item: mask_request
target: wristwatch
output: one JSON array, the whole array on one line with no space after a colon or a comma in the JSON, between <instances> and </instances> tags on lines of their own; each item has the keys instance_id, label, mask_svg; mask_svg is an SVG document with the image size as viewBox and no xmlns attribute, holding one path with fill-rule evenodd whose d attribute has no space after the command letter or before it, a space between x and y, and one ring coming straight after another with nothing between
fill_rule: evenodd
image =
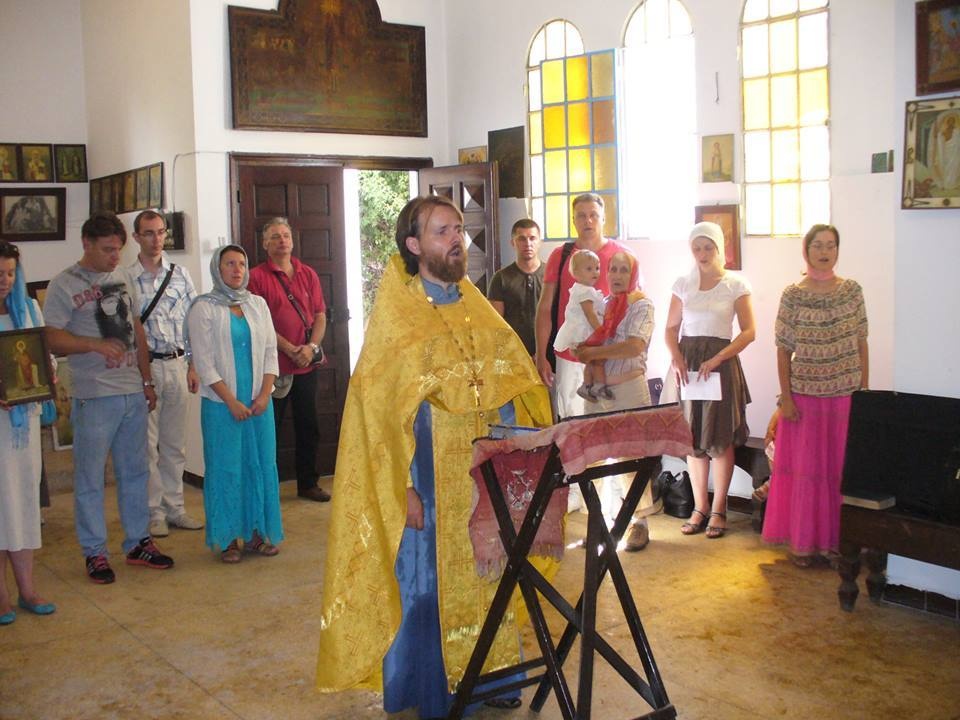
<instances>
[{"instance_id":1,"label":"wristwatch","mask_svg":"<svg viewBox=\"0 0 960 720\"><path fill-rule=\"evenodd\" d=\"M319 345L315 343L308 343L308 346L312 348L314 356L318 355L320 353L321 349Z\"/></svg>"},{"instance_id":2,"label":"wristwatch","mask_svg":"<svg viewBox=\"0 0 960 720\"><path fill-rule=\"evenodd\" d=\"M153 388L155 387L155 384L153 380L144 380L143 383L143 387L146 388L148 387Z\"/></svg>"}]
</instances>

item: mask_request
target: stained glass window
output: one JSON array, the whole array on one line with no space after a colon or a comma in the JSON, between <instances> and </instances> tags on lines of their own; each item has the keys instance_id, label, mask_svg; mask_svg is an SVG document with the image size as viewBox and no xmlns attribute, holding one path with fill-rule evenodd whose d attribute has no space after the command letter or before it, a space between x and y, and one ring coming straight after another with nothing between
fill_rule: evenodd
<instances>
[{"instance_id":1,"label":"stained glass window","mask_svg":"<svg viewBox=\"0 0 960 720\"><path fill-rule=\"evenodd\" d=\"M799 236L812 224L830 222L829 176L830 172L828 37L828 0L745 0L741 23L741 58L744 147L744 198L747 235Z\"/></svg>"}]
</instances>

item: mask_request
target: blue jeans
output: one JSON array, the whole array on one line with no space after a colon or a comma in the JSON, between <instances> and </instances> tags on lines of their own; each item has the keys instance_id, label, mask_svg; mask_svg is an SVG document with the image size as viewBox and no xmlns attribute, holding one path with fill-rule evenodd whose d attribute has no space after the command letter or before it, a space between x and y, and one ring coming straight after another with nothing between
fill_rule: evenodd
<instances>
[{"instance_id":1,"label":"blue jeans","mask_svg":"<svg viewBox=\"0 0 960 720\"><path fill-rule=\"evenodd\" d=\"M107 555L107 534L104 513L104 474L108 453L112 454L120 518L125 534L122 549L127 553L142 539L149 535L147 435L147 405L144 395L139 393L73 400L75 521L78 539L84 555Z\"/></svg>"}]
</instances>

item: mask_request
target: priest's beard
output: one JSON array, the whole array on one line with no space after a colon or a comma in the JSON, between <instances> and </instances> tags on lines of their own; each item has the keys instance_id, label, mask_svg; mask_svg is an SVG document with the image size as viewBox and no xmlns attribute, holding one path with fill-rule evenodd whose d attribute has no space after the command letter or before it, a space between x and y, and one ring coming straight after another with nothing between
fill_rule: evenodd
<instances>
[{"instance_id":1,"label":"priest's beard","mask_svg":"<svg viewBox=\"0 0 960 720\"><path fill-rule=\"evenodd\" d=\"M458 255L445 254L427 255L423 259L430 274L443 282L453 283L458 282L465 276L467 265L467 255L465 247Z\"/></svg>"}]
</instances>

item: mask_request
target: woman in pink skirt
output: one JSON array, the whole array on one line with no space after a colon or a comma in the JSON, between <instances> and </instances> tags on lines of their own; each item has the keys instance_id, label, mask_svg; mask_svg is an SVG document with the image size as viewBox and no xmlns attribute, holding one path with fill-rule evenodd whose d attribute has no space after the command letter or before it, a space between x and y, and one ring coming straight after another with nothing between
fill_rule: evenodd
<instances>
[{"instance_id":1,"label":"woman in pink skirt","mask_svg":"<svg viewBox=\"0 0 960 720\"><path fill-rule=\"evenodd\" d=\"M834 269L838 259L839 234L834 226L815 224L803 239L806 275L799 283L788 286L782 294L776 324L776 336L781 414L776 436L776 454L762 536L768 542L789 544L792 562L801 567L809 567L819 556L838 550L841 497L840 489L852 392L868 387L867 321L862 289L856 281L835 276Z\"/></svg>"}]
</instances>

